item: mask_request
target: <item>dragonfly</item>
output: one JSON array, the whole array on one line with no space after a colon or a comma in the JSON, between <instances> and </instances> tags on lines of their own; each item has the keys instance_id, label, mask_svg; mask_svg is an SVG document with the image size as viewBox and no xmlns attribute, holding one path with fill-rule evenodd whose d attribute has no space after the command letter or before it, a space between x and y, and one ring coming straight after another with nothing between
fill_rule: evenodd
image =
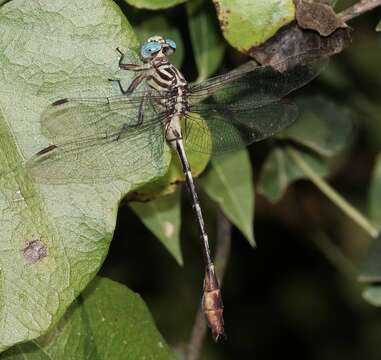
<instances>
[{"instance_id":1,"label":"dragonfly","mask_svg":"<svg viewBox=\"0 0 381 360\"><path fill-rule=\"evenodd\" d=\"M292 91L305 85L319 74L324 65L297 65L283 72L278 72L267 66L258 66L252 61L239 68L196 84L189 84L184 76L168 59L176 50L176 44L173 40L159 36L152 36L140 48L141 64L124 63L124 54L119 48L119 68L134 73L133 79L126 88L120 79L112 79L120 91L121 95L104 98L65 98L57 100L47 107L41 116L41 130L51 144L34 155L27 163L28 170L36 181L52 184L83 183L96 183L119 179L128 179L150 167L158 166L168 148L177 153L189 192L200 236L205 267L202 303L202 309L215 342L225 338L222 296L220 286L210 252L208 236L193 177L185 149L206 154L216 154L241 148L272 136L292 124L299 115L296 106L283 98Z\"/></svg>"}]
</instances>

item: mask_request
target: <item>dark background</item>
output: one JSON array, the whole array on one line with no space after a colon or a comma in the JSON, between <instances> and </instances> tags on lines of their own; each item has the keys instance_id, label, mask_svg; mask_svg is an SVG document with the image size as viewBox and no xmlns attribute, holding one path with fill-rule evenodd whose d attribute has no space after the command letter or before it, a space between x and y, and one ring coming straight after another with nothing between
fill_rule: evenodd
<instances>
[{"instance_id":1,"label":"dark background","mask_svg":"<svg viewBox=\"0 0 381 360\"><path fill-rule=\"evenodd\" d=\"M334 359L381 359L381 311L365 302L362 297L362 285L356 281L357 267L366 252L369 237L307 181L299 181L290 188L280 202L274 205L269 203L261 196L256 195L254 230L258 248L253 250L237 229L233 229L231 253L223 287L226 330L229 338L225 343L216 345L207 334L202 359L252 359L262 360L284 358L329 360ZM126 205L120 208L117 229L101 274L123 283L140 294L146 302L160 331L171 346L179 350L184 350L189 339L199 303L203 277L200 247L191 209L184 187L182 214L183 221L181 239L185 267L180 268L172 257ZM348 83L346 87L335 87L330 83L329 73L302 90L304 92L324 94L334 101L351 109L357 128L353 146L340 160L340 165L329 180L333 187L360 210L366 213L369 184L375 158L381 147L381 115L379 111L381 83L381 35L373 31L381 15L379 10L351 22L353 29L353 44L341 54L331 59L331 66L338 67ZM201 203L205 209L211 243L215 237L217 207L201 192ZM261 165L269 149L269 144L265 142L250 147L255 181L257 180ZM181 29L185 45L189 43L184 9L179 7L166 13ZM182 71L189 80L196 76L191 48L186 48L186 58ZM233 49L229 49L221 68L225 70L235 65L240 57Z\"/></svg>"}]
</instances>

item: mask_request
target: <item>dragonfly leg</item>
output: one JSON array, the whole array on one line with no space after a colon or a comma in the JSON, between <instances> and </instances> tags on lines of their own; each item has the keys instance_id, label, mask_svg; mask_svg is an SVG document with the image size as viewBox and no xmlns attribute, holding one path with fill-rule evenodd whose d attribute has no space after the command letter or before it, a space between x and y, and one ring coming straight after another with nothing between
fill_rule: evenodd
<instances>
[{"instance_id":1,"label":"dragonfly leg","mask_svg":"<svg viewBox=\"0 0 381 360\"><path fill-rule=\"evenodd\" d=\"M147 97L148 93L147 90L146 90L143 95L142 99L139 106L138 118L138 122L137 122L136 126L138 126L142 124L144 119L144 112L147 101Z\"/></svg>"},{"instance_id":2,"label":"dragonfly leg","mask_svg":"<svg viewBox=\"0 0 381 360\"><path fill-rule=\"evenodd\" d=\"M134 127L134 125L123 124L123 125L116 139L116 141L119 141L123 134L123 133L127 132L129 128Z\"/></svg>"},{"instance_id":3,"label":"dragonfly leg","mask_svg":"<svg viewBox=\"0 0 381 360\"><path fill-rule=\"evenodd\" d=\"M125 53L123 53L117 46L116 50L120 55L120 61L123 60L123 59L125 55Z\"/></svg>"},{"instance_id":4,"label":"dragonfly leg","mask_svg":"<svg viewBox=\"0 0 381 360\"><path fill-rule=\"evenodd\" d=\"M188 126L188 120L187 122L188 118L185 116L183 117L184 125L184 130L185 138L187 138L189 134L189 130L190 130Z\"/></svg>"},{"instance_id":5,"label":"dragonfly leg","mask_svg":"<svg viewBox=\"0 0 381 360\"><path fill-rule=\"evenodd\" d=\"M135 71L142 71L147 69L147 64L124 64L123 61L125 54L118 48L116 48L116 50L120 55L119 62L118 64L120 69Z\"/></svg>"},{"instance_id":6,"label":"dragonfly leg","mask_svg":"<svg viewBox=\"0 0 381 360\"><path fill-rule=\"evenodd\" d=\"M116 141L119 141L123 133L128 131L129 129L138 127L143 123L144 117L144 109L146 104L147 98L147 91L146 91L143 96L139 106L138 119L137 123L135 124L123 124L122 128L116 139Z\"/></svg>"},{"instance_id":7,"label":"dragonfly leg","mask_svg":"<svg viewBox=\"0 0 381 360\"><path fill-rule=\"evenodd\" d=\"M110 81L115 82L117 83L119 87L121 92L125 95L130 95L137 87L146 77L147 76L143 73L135 77L127 89L124 89L121 83L121 80L119 79L107 79Z\"/></svg>"}]
</instances>

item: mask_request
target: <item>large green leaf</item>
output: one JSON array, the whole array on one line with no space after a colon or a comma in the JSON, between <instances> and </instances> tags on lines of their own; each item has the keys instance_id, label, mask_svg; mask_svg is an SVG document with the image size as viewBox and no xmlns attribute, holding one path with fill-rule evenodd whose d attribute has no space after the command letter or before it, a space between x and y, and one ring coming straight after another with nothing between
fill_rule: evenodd
<instances>
[{"instance_id":1,"label":"large green leaf","mask_svg":"<svg viewBox=\"0 0 381 360\"><path fill-rule=\"evenodd\" d=\"M211 2L206 4L203 0L197 0L186 3L186 7L188 15L188 25L190 33L194 55L198 71L198 77L196 83L206 79L215 72L222 61L225 49L225 44L218 28L218 24L212 7Z\"/></svg>"},{"instance_id":2,"label":"large green leaf","mask_svg":"<svg viewBox=\"0 0 381 360\"><path fill-rule=\"evenodd\" d=\"M257 188L257 191L264 196L270 201L274 203L280 200L289 185L296 180L305 178L306 176L300 168L295 163L291 157L287 148L281 148L279 147L272 150L265 162L263 166ZM327 175L328 171L326 164L321 158L308 152L294 149L314 171L317 175L322 176Z\"/></svg>"},{"instance_id":3,"label":"large green leaf","mask_svg":"<svg viewBox=\"0 0 381 360\"><path fill-rule=\"evenodd\" d=\"M213 2L216 8L221 29L226 40L234 47L243 52L247 52L250 48L261 44L271 37L283 26L294 20L295 16L295 6L292 0L253 0L249 1L233 0L215 0Z\"/></svg>"},{"instance_id":4,"label":"large green leaf","mask_svg":"<svg viewBox=\"0 0 381 360\"><path fill-rule=\"evenodd\" d=\"M181 220L180 197L180 189L172 194L158 198L148 202L130 202L129 205L142 221L163 244L174 257L181 266L183 262L180 245L180 228Z\"/></svg>"},{"instance_id":5,"label":"large green leaf","mask_svg":"<svg viewBox=\"0 0 381 360\"><path fill-rule=\"evenodd\" d=\"M252 172L250 160L246 149L240 151L225 154L225 155L212 158L210 169L199 180L199 184L208 195L219 204L224 213L227 217L245 236L251 245L255 245L253 230L254 204L254 196Z\"/></svg>"},{"instance_id":6,"label":"large green leaf","mask_svg":"<svg viewBox=\"0 0 381 360\"><path fill-rule=\"evenodd\" d=\"M131 170L130 177L92 186L77 184L50 185L34 183L23 168L24 161L47 145L48 141L39 130L40 114L49 103L60 98L70 96L103 96L120 94L119 90L107 80L118 72L118 58L115 48L119 46L125 50L138 45L132 29L112 0L90 0L83 2L13 0L0 8L0 106L2 114L0 121L0 170L3 175L0 179L1 238L0 243L0 351L16 343L33 339L43 334L55 324L75 298L95 275L107 252L114 228L119 201L127 192L164 174L169 162L168 156L156 167L138 171ZM137 62L139 57L131 50L127 54L126 61ZM124 71L118 75L131 79L131 75Z\"/></svg>"},{"instance_id":7,"label":"large green leaf","mask_svg":"<svg viewBox=\"0 0 381 360\"><path fill-rule=\"evenodd\" d=\"M148 9L152 10L165 9L175 6L182 3L186 2L188 0L125 0L125 2L137 8Z\"/></svg>"},{"instance_id":8,"label":"large green leaf","mask_svg":"<svg viewBox=\"0 0 381 360\"><path fill-rule=\"evenodd\" d=\"M376 31L379 32L381 31L381 21L377 24L376 29Z\"/></svg>"},{"instance_id":9,"label":"large green leaf","mask_svg":"<svg viewBox=\"0 0 381 360\"><path fill-rule=\"evenodd\" d=\"M148 359L163 360L175 358L153 323L151 316L145 304L139 296L124 286L105 278L96 278L72 305L55 328L46 335L36 340L15 347L2 354L1 359L8 360L79 359L103 360L110 359Z\"/></svg>"}]
</instances>

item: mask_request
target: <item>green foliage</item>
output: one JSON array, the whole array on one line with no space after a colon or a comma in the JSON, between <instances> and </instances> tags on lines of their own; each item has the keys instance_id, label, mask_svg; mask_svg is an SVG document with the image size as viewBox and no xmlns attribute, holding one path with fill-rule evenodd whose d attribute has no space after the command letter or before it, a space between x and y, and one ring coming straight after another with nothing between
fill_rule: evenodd
<instances>
[{"instance_id":1,"label":"green foliage","mask_svg":"<svg viewBox=\"0 0 381 360\"><path fill-rule=\"evenodd\" d=\"M309 97L299 97L296 101L300 111L300 115L296 123L281 134L280 137L291 140L299 144L324 157L331 157L337 155L341 152L349 145L352 138L353 124L349 109L334 103L327 99L320 96L311 96Z\"/></svg>"},{"instance_id":2,"label":"green foliage","mask_svg":"<svg viewBox=\"0 0 381 360\"><path fill-rule=\"evenodd\" d=\"M143 222L163 244L174 257L181 266L183 262L180 246L180 225L181 221L180 204L180 193L179 189L172 194L155 199L147 203L143 202L130 202L129 206L131 207L136 214L140 217Z\"/></svg>"},{"instance_id":3,"label":"green foliage","mask_svg":"<svg viewBox=\"0 0 381 360\"><path fill-rule=\"evenodd\" d=\"M295 124L283 132L278 138L283 139L292 140L293 144L277 147L270 153L263 167L258 187L258 192L265 196L270 202L277 202L282 196L289 185L296 180L308 177L304 172L293 160L290 154L290 148L294 146L294 151L306 162L311 169L318 177L325 177L329 172L328 164L325 158L339 154L349 143L353 129L353 124L348 110L332 103L326 99L319 96L309 97L299 98L297 101L301 115Z\"/></svg>"},{"instance_id":4,"label":"green foliage","mask_svg":"<svg viewBox=\"0 0 381 360\"><path fill-rule=\"evenodd\" d=\"M124 182L117 181L97 186L73 185L51 186L34 183L23 168L23 163L42 147L48 145L39 128L40 114L49 103L65 96L104 96L118 93L106 79L113 76L118 67L117 45L125 49L138 44L129 24L112 1L94 0L80 4L63 1L47 2L35 2L16 0L8 3L0 9L1 82L1 172L7 174L1 178L0 206L2 215L2 235L0 245L2 278L0 300L1 317L0 349L4 350L13 344L35 338L43 334L57 322L76 297L96 274L105 256L114 230L119 199L127 192L135 188L142 182L158 176L157 168L141 174L136 174ZM31 259L27 256L36 244L43 249L41 256L36 255ZM127 57L132 61L137 59L136 54L130 51Z\"/></svg>"},{"instance_id":5,"label":"green foliage","mask_svg":"<svg viewBox=\"0 0 381 360\"><path fill-rule=\"evenodd\" d=\"M104 261L114 231L119 203L127 193L150 202L130 203L131 208L178 262L184 263L180 248L181 206L180 192L177 185L185 179L177 159L168 149L157 165L139 171L124 169L128 175L125 179L116 178L107 183L91 184L73 184L69 181L58 186L35 183L24 168L25 161L48 144L40 129L40 115L51 102L64 97L103 97L121 94L118 88L108 78L121 78L124 85L133 79L129 72L119 70L117 47L126 52L125 62L139 63L138 44L150 36L159 34L174 39L178 47L172 61L180 67L194 60L197 72L196 82L212 76L222 65L227 66L225 54L235 61L238 57L226 43L243 52L267 40L283 26L294 20L295 10L293 0L267 1L219 0L206 4L201 0L125 0L128 4L145 9L165 9L184 3L181 8L152 12L129 9L125 16L112 0L89 0L81 2L12 0L0 2L0 175L1 238L0 243L0 350L4 359L86 358L93 359L123 358L172 359L173 355L156 329L142 300L125 287L109 280L99 278L91 282ZM351 218L373 235L378 232L323 180L340 166L339 156L344 156L352 141L353 122L348 106L339 105L321 96L304 96L296 101L301 112L298 122L268 143L269 151L259 174L257 190L273 204L280 199L291 183L299 179L309 179ZM192 172L209 198L216 202L226 216L254 247L254 184L250 159L246 150L215 158L187 150ZM333 67L325 75L326 82L334 89L344 92L349 89L355 94L356 104L373 121L369 137L379 141L379 106L352 89L358 85L346 78L342 69ZM381 305L381 289L375 282L381 281L380 238L372 242L360 273L360 278L369 285L364 292L364 297L372 304ZM379 59L371 56L372 50L354 51L350 61L369 79L379 83ZM373 175L369 198L370 213L376 225L381 223L381 160L378 159ZM131 157L143 155L127 147L123 153ZM184 23L188 28L190 44L186 42Z\"/></svg>"},{"instance_id":6,"label":"green foliage","mask_svg":"<svg viewBox=\"0 0 381 360\"><path fill-rule=\"evenodd\" d=\"M218 68L222 60L226 46L220 34L218 27L218 23L212 8L211 3L207 4L202 0L189 1L186 6L188 17L188 22L189 30L192 42L192 46L198 71L198 77L196 83L206 79L214 73Z\"/></svg>"},{"instance_id":7,"label":"green foliage","mask_svg":"<svg viewBox=\"0 0 381 360\"><path fill-rule=\"evenodd\" d=\"M252 225L254 214L254 197L252 173L251 166L248 154L246 150L242 150L238 152L228 153L212 159L210 168L200 180L200 185L210 198L217 202L227 217L245 236L251 245L255 245Z\"/></svg>"},{"instance_id":8,"label":"green foliage","mask_svg":"<svg viewBox=\"0 0 381 360\"><path fill-rule=\"evenodd\" d=\"M375 166L373 170L372 179L369 191L369 200L368 198L370 216L374 223L381 227L381 155L379 154L376 160Z\"/></svg>"},{"instance_id":9,"label":"green foliage","mask_svg":"<svg viewBox=\"0 0 381 360\"><path fill-rule=\"evenodd\" d=\"M368 285L365 289L363 293L364 298L372 304L376 306L381 306L381 288L379 284L381 280L381 236L379 236L372 240L368 249L367 254L362 263L359 274L359 280ZM369 205L369 211L372 221L380 227L381 225L381 156L379 155L376 161L372 177L371 185L370 185L368 201Z\"/></svg>"},{"instance_id":10,"label":"green foliage","mask_svg":"<svg viewBox=\"0 0 381 360\"><path fill-rule=\"evenodd\" d=\"M254 0L250 1L230 0L215 0L214 2L220 23L220 26L224 36L230 45L243 52L247 52L252 47L263 43L271 37L283 26L289 23L295 19L295 6L292 0Z\"/></svg>"},{"instance_id":11,"label":"green foliage","mask_svg":"<svg viewBox=\"0 0 381 360\"><path fill-rule=\"evenodd\" d=\"M156 10L161 9L166 9L177 5L185 2L188 0L123 0L127 3L137 8L144 9Z\"/></svg>"},{"instance_id":12,"label":"green foliage","mask_svg":"<svg viewBox=\"0 0 381 360\"><path fill-rule=\"evenodd\" d=\"M152 318L145 304L139 296L124 286L108 279L98 277L93 281L71 306L58 324L50 332L34 341L13 348L4 353L1 359L12 360L25 359L29 360L56 359L151 359L164 360L175 359L165 342L153 324Z\"/></svg>"},{"instance_id":13,"label":"green foliage","mask_svg":"<svg viewBox=\"0 0 381 360\"><path fill-rule=\"evenodd\" d=\"M297 180L306 178L306 176L302 169L296 165L290 154L291 148L288 146L284 148L279 147L271 151L263 167L258 187L258 192L266 197L269 201L274 203L280 200L291 183ZM322 159L315 155L308 152L294 149L297 153L309 166L318 176L325 176L329 173L326 165Z\"/></svg>"}]
</instances>

